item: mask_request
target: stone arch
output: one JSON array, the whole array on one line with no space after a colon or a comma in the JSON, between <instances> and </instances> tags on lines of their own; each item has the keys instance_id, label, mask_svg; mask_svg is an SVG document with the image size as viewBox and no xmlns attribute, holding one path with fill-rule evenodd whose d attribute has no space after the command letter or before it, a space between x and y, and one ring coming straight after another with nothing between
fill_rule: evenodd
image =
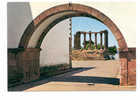
<instances>
[{"instance_id":1,"label":"stone arch","mask_svg":"<svg viewBox=\"0 0 140 100\"><path fill-rule=\"evenodd\" d=\"M19 48L28 48L28 44L30 46L30 44L33 34L38 34L37 29L39 29L42 24L46 21L52 19L48 26L46 25L43 30L42 28L41 34L36 38L36 42L35 40L33 40L37 43L33 46L30 47L34 48L36 47L39 48L40 46L42 41L46 34L54 25L67 18L75 16L86 16L98 19L100 21L103 23L111 30L115 37L118 42L120 52L121 51L127 51L128 49L127 45L124 38L122 34L115 24L114 24L112 20L102 13L96 9L83 5L79 4L65 4L63 5L59 5L51 8L45 11L38 16L29 24L24 33L21 39L19 44ZM56 18L53 18L54 17Z\"/></svg>"},{"instance_id":2,"label":"stone arch","mask_svg":"<svg viewBox=\"0 0 140 100\"><path fill-rule=\"evenodd\" d=\"M23 48L23 52L19 52L19 57L18 62L19 66L21 66L23 70L24 76L24 82L27 82L38 78L40 74L39 71L39 53L41 44L47 32L55 25L61 21L67 18L75 16L85 16L93 18L95 18L103 23L111 30L115 37L119 45L120 57L124 59L122 59L120 60L122 65L121 66L121 85L126 85L128 82L127 63L127 55L128 47L122 34L118 28L113 21L101 12L94 8L89 7L84 5L78 4L62 4L64 5L59 5L51 8L45 11L35 18L28 26L24 32L19 44L19 48ZM33 70L36 72L31 72L32 70L30 71L30 68L26 67L28 66L33 68L34 66L35 65L35 69ZM24 63L22 66L22 62ZM125 51L125 55L124 53ZM28 57L28 61L27 59ZM35 64L33 63L37 63Z\"/></svg>"}]
</instances>

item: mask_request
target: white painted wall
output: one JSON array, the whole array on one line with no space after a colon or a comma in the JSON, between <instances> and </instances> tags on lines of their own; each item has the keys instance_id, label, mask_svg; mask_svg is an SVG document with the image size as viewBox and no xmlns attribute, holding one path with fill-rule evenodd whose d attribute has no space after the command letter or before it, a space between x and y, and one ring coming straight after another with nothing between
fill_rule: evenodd
<instances>
[{"instance_id":1,"label":"white painted wall","mask_svg":"<svg viewBox=\"0 0 140 100\"><path fill-rule=\"evenodd\" d=\"M69 32L70 34L69 27L69 23L70 23L69 19L62 21L53 27L47 34L42 43L41 48L42 49L40 55L40 63L41 67L50 65L63 64L69 64Z\"/></svg>"},{"instance_id":2,"label":"white painted wall","mask_svg":"<svg viewBox=\"0 0 140 100\"><path fill-rule=\"evenodd\" d=\"M48 18L39 25L39 27L37 27L37 28L34 32L32 36L29 41L28 45L26 46L29 48L35 48L37 44L39 38L46 28L47 27L54 21L58 18L59 18L68 14L72 14L75 13L71 11L69 12L64 12L56 14L55 15ZM63 27L60 27L60 29L63 29Z\"/></svg>"},{"instance_id":3,"label":"white painted wall","mask_svg":"<svg viewBox=\"0 0 140 100\"><path fill-rule=\"evenodd\" d=\"M13 3L8 3L7 6L7 19L8 25L7 23L8 27L7 31L8 33L8 48L17 48L19 44L20 40L21 37L24 31L28 25L33 19L32 16L32 12L30 6L30 4L28 3L22 3L24 2L17 3L11 2Z\"/></svg>"}]
</instances>

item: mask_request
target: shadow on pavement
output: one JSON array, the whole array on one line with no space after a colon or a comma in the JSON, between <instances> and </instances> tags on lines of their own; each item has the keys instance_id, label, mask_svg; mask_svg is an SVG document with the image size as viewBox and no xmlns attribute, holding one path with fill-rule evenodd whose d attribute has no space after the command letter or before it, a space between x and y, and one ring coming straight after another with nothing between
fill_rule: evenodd
<instances>
[{"instance_id":1,"label":"shadow on pavement","mask_svg":"<svg viewBox=\"0 0 140 100\"><path fill-rule=\"evenodd\" d=\"M52 81L57 82L74 82L87 83L102 84L106 84L119 85L119 79L118 78L104 77L89 76L72 76L68 78L56 78L52 79Z\"/></svg>"},{"instance_id":2,"label":"shadow on pavement","mask_svg":"<svg viewBox=\"0 0 140 100\"><path fill-rule=\"evenodd\" d=\"M28 83L13 87L9 88L8 87L8 91L23 91L30 88L34 87L54 81L55 82L75 82L86 83L101 84L106 84L119 85L119 80L118 78L104 77L88 76L72 76L73 74L78 73L89 70L97 68L95 67L79 67L77 68L72 68L69 72L65 73L55 76L47 78L42 76L41 76L39 80L32 82ZM64 78L63 75L64 77L66 73L69 76L67 77Z\"/></svg>"}]
</instances>

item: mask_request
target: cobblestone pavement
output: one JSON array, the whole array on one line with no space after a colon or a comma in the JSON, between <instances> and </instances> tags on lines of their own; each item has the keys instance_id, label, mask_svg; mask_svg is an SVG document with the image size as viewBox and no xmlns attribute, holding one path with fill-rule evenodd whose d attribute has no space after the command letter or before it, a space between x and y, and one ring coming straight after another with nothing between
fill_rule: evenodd
<instances>
[{"instance_id":1,"label":"cobblestone pavement","mask_svg":"<svg viewBox=\"0 0 140 100\"><path fill-rule=\"evenodd\" d=\"M28 84L23 85L12 88L10 89L12 90L16 90L33 91L120 91L124 90L127 91L131 90L135 90L135 86L119 86L120 69L120 65L119 61L114 60L106 61L102 60L98 61L98 60L96 61L73 61L72 65L74 70L70 72L69 72L59 75L46 79Z\"/></svg>"}]
</instances>

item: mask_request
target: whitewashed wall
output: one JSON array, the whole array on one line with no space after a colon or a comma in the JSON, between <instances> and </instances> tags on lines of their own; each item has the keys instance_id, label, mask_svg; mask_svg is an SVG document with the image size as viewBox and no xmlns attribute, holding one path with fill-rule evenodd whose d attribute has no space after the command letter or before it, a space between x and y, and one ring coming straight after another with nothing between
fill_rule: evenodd
<instances>
[{"instance_id":1,"label":"whitewashed wall","mask_svg":"<svg viewBox=\"0 0 140 100\"><path fill-rule=\"evenodd\" d=\"M40 55L40 63L41 67L44 66L52 65L61 64L69 64L69 32L70 34L69 28L69 24L70 22L68 18L67 20L65 20L59 23L52 28L47 34L42 43L41 48L42 49Z\"/></svg>"},{"instance_id":2,"label":"whitewashed wall","mask_svg":"<svg viewBox=\"0 0 140 100\"><path fill-rule=\"evenodd\" d=\"M8 3L7 6L7 13L8 29L8 48L17 48L19 44L20 40L21 37L24 31L30 22L33 20L32 13L30 6L30 4L28 3L22 3L24 2L17 3L11 2L13 3Z\"/></svg>"}]
</instances>

